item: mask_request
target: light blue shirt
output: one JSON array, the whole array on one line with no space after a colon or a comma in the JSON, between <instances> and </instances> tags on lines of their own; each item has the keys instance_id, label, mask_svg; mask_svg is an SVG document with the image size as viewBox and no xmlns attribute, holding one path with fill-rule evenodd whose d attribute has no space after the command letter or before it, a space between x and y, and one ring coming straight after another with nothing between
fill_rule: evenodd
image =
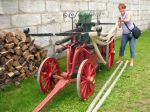
<instances>
[{"instance_id":1,"label":"light blue shirt","mask_svg":"<svg viewBox=\"0 0 150 112\"><path fill-rule=\"evenodd\" d=\"M127 24L129 28L130 29L127 28L125 24L122 24L122 26L123 34L127 34L130 33L129 29L132 30L134 27L133 21L131 19ZM127 19L128 15L127 11L123 16L121 14L121 19L123 20Z\"/></svg>"}]
</instances>

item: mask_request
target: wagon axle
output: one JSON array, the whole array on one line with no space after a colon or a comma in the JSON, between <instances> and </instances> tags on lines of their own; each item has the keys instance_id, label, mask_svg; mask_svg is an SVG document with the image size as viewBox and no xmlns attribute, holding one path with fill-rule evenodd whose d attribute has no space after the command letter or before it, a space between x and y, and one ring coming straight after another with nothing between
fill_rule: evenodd
<instances>
[{"instance_id":1,"label":"wagon axle","mask_svg":"<svg viewBox=\"0 0 150 112\"><path fill-rule=\"evenodd\" d=\"M51 92L52 93L48 94L46 98L32 111L35 112L39 112L47 105L49 101L51 101L54 96L59 92L67 85L72 82L74 82L74 80L70 80L62 79L58 81L54 88Z\"/></svg>"}]
</instances>

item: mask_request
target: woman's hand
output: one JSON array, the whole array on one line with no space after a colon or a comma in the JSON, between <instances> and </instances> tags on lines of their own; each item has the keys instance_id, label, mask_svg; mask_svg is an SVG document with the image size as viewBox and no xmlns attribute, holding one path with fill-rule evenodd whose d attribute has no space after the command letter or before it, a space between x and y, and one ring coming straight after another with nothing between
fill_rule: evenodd
<instances>
[{"instance_id":1,"label":"woman's hand","mask_svg":"<svg viewBox=\"0 0 150 112\"><path fill-rule=\"evenodd\" d=\"M122 22L121 17L118 17L118 24L119 28L121 28Z\"/></svg>"},{"instance_id":2,"label":"woman's hand","mask_svg":"<svg viewBox=\"0 0 150 112\"><path fill-rule=\"evenodd\" d=\"M121 20L121 24L124 24L126 22L123 20Z\"/></svg>"}]
</instances>

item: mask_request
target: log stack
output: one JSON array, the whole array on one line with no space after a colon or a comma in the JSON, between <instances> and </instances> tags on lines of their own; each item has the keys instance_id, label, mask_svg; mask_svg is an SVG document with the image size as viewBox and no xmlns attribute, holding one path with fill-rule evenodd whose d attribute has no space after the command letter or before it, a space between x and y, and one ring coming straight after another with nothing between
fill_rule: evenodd
<instances>
[{"instance_id":1,"label":"log stack","mask_svg":"<svg viewBox=\"0 0 150 112\"><path fill-rule=\"evenodd\" d=\"M24 33L18 30L14 31L16 32L11 32L1 31L0 34L0 86L3 85L4 85L10 82L19 82L24 79L31 75L36 71L37 71L43 59L44 60L47 56L47 50L46 50L35 44L34 45L34 40L31 39L31 37L26 37Z\"/></svg>"}]
</instances>

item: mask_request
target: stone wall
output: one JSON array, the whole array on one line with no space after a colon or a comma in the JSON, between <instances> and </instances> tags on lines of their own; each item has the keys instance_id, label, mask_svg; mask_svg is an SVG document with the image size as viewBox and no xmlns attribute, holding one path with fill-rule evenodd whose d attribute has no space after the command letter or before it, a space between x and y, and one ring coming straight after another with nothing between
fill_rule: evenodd
<instances>
[{"instance_id":1,"label":"stone wall","mask_svg":"<svg viewBox=\"0 0 150 112\"><path fill-rule=\"evenodd\" d=\"M127 6L127 10L128 10L132 11L133 15L133 19L136 25L138 25L142 30L146 30L150 28L150 0L0 0L0 29L14 30L14 29L18 28L23 29L28 27L31 29L31 33L42 33L51 32L55 33L68 30L71 29L71 19L62 17L64 16L62 15L67 11L91 10L96 10L104 12L103 13L100 17L102 23L103 22L115 22L117 19L119 13L118 10L118 3L122 2L126 4ZM57 40L64 37L34 37L36 41L36 43L40 44L42 46L52 46L53 43ZM53 47L49 47L50 56L51 55L54 49ZM103 30L107 30L112 26L104 26Z\"/></svg>"}]
</instances>

